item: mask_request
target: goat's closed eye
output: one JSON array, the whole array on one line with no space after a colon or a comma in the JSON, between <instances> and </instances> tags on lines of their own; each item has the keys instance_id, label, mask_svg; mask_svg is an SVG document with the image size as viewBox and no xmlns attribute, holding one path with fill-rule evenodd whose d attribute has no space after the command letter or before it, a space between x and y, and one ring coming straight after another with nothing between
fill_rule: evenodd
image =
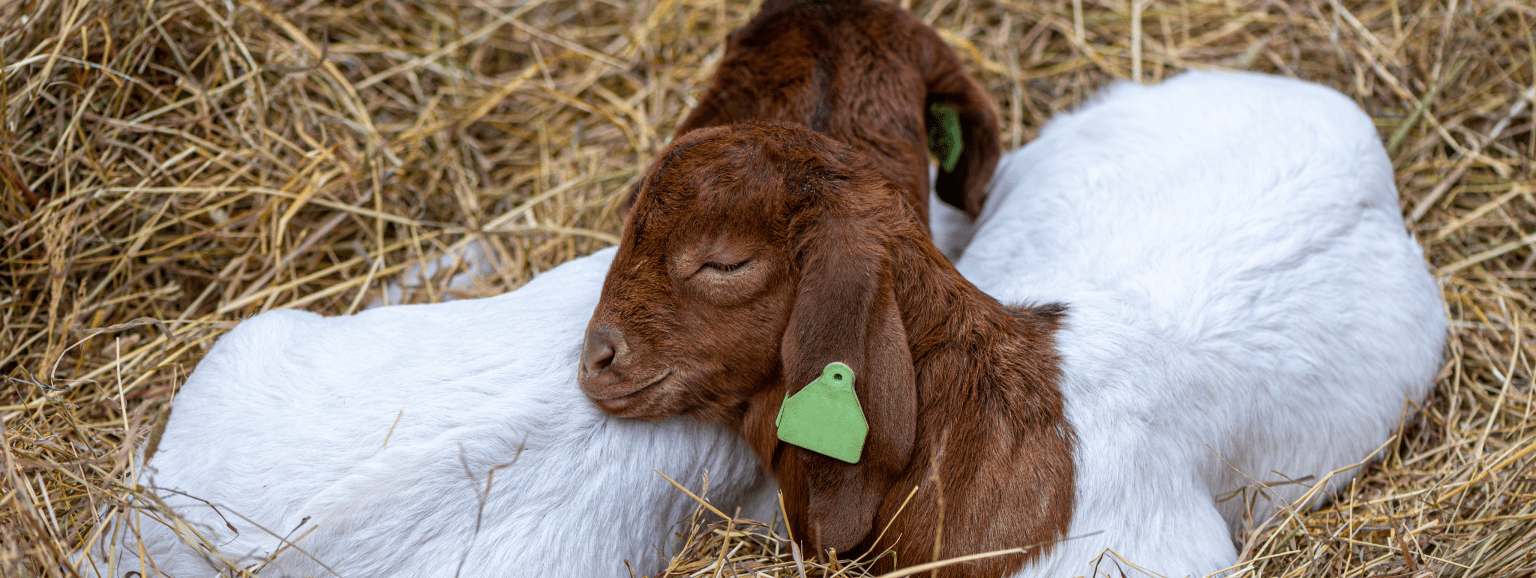
<instances>
[{"instance_id":1,"label":"goat's closed eye","mask_svg":"<svg viewBox=\"0 0 1536 578\"><path fill-rule=\"evenodd\" d=\"M750 262L750 258L737 262L732 262L710 261L706 262L702 265L701 270L707 269L722 273L732 273Z\"/></svg>"},{"instance_id":2,"label":"goat's closed eye","mask_svg":"<svg viewBox=\"0 0 1536 578\"><path fill-rule=\"evenodd\" d=\"M712 259L704 260L690 277L691 285L710 301L717 305L726 306L738 304L756 297L768 287L772 271L772 261L734 255L724 256L717 255Z\"/></svg>"}]
</instances>

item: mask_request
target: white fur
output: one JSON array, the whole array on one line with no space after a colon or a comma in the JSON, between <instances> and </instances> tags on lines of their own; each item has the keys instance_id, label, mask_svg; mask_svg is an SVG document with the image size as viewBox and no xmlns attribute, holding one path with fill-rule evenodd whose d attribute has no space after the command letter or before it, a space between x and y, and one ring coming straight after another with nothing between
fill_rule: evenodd
<instances>
[{"instance_id":1,"label":"white fur","mask_svg":"<svg viewBox=\"0 0 1536 578\"><path fill-rule=\"evenodd\" d=\"M353 316L327 318L301 311L275 311L249 319L219 340L179 392L150 471L139 478L241 567L257 562L280 546L277 536L290 535L312 558L290 548L260 572L264 577L333 575L314 558L345 577L453 577L463 560L463 576L630 576L625 559L644 575L658 572L671 552L673 526L695 507L692 501L651 470L657 469L697 492L707 471L710 499L728 513L743 505L743 515L768 520L776 506L774 485L746 446L731 431L681 418L648 423L610 418L591 405L574 379L583 335L612 257L612 249L568 263L503 296L441 304L379 308ZM162 572L178 578L215 575L215 566L146 514L128 517L142 530L144 548ZM139 568L134 539L120 534L116 576ZM475 530L488 472L497 468ZM107 573L98 542L95 567L85 574ZM171 489L217 505L223 519L207 506ZM224 527L225 519L239 529L238 537Z\"/></svg>"},{"instance_id":2,"label":"white fur","mask_svg":"<svg viewBox=\"0 0 1536 578\"><path fill-rule=\"evenodd\" d=\"M953 207L939 200L936 194L931 193L929 203L930 225L931 235L936 246L950 261L955 262L962 256L975 231L976 222L962 210ZM930 170L931 177L936 171Z\"/></svg>"},{"instance_id":3,"label":"white fur","mask_svg":"<svg viewBox=\"0 0 1536 578\"><path fill-rule=\"evenodd\" d=\"M1310 481L1271 488L1281 502L1290 502L1335 470L1365 460L1388 439L1411 404L1425 397L1441 364L1447 324L1438 290L1401 218L1392 169L1369 117L1333 90L1300 81L1250 74L1188 73L1154 88L1118 83L1080 111L1053 120L1035 142L1003 158L976 233L957 267L967 278L1003 302L1064 303L1069 309L1056 343L1062 356L1068 419L1076 429L1076 506L1069 536L1089 536L1063 543L1018 576L1096 576L1090 562L1106 549L1163 576L1206 575L1236 563L1235 533L1245 527L1243 496L1219 504L1217 498L1254 484L1238 472L1261 482ZM1111 575L1140 575L1107 555L1097 567ZM1270 500L1259 499L1253 510L1259 524L1276 510ZM1328 478L1328 489L1345 485L1353 470Z\"/></svg>"}]
</instances>

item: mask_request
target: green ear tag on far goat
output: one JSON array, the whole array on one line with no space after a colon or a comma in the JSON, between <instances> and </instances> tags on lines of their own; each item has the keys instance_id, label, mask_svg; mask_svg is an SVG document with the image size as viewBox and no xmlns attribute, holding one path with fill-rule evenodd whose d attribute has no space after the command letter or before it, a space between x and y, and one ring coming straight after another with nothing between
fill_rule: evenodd
<instances>
[{"instance_id":1,"label":"green ear tag on far goat","mask_svg":"<svg viewBox=\"0 0 1536 578\"><path fill-rule=\"evenodd\" d=\"M963 151L963 143L958 114L951 106L941 103L933 103L929 109L928 119L930 123L928 130L928 146L931 153L937 158L941 170L945 173L953 172Z\"/></svg>"},{"instance_id":2,"label":"green ear tag on far goat","mask_svg":"<svg viewBox=\"0 0 1536 578\"><path fill-rule=\"evenodd\" d=\"M778 438L782 441L850 463L858 463L868 431L867 423L854 388L854 373L848 366L840 362L832 362L825 367L821 376L784 401L776 420Z\"/></svg>"}]
</instances>

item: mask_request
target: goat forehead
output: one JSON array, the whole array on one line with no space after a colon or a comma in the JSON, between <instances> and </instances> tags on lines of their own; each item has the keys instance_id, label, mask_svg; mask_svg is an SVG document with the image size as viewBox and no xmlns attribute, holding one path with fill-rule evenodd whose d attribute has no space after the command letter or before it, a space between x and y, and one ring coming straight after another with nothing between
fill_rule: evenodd
<instances>
[{"instance_id":1,"label":"goat forehead","mask_svg":"<svg viewBox=\"0 0 1536 578\"><path fill-rule=\"evenodd\" d=\"M696 206L699 216L708 218L710 223L715 223L732 228L757 224L767 226L772 217L782 206L782 186L772 183L740 181L713 188L699 191Z\"/></svg>"},{"instance_id":2,"label":"goat forehead","mask_svg":"<svg viewBox=\"0 0 1536 578\"><path fill-rule=\"evenodd\" d=\"M685 278L700 266L708 262L737 263L752 259L765 258L775 253L774 242L779 237L761 229L769 225L750 226L738 221L730 223L715 223L705 226L676 228L670 236L662 253L662 261L654 265L660 268L667 268L675 278Z\"/></svg>"},{"instance_id":3,"label":"goat forehead","mask_svg":"<svg viewBox=\"0 0 1536 578\"><path fill-rule=\"evenodd\" d=\"M659 165L651 186L642 195L648 210L671 227L696 227L702 224L738 222L749 225L774 220L812 191L806 188L832 159L847 153L838 143L801 127L769 124L748 124L693 131L675 146L684 150L676 151L665 165Z\"/></svg>"},{"instance_id":4,"label":"goat forehead","mask_svg":"<svg viewBox=\"0 0 1536 578\"><path fill-rule=\"evenodd\" d=\"M762 172L763 167L753 166L738 147L721 147L719 143L702 143L667 167L657 180L656 195L659 205L680 208L692 206L703 208L712 208L720 202L720 197L740 197L740 184L762 181L761 175L752 172Z\"/></svg>"}]
</instances>

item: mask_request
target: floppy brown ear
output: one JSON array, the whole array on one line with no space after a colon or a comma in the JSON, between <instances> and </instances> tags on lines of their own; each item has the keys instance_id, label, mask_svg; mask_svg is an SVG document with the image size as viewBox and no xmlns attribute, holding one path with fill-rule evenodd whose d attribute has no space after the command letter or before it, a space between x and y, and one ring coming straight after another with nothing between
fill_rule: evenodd
<instances>
[{"instance_id":1,"label":"floppy brown ear","mask_svg":"<svg viewBox=\"0 0 1536 578\"><path fill-rule=\"evenodd\" d=\"M935 105L949 108L958 118L961 148L959 158L952 171L939 170L933 190L941 200L964 211L973 218L979 215L986 196L986 187L993 175L1000 155L999 121L987 94L965 71L963 66L947 47L940 46L930 70L925 72L928 78L928 95L925 104L925 120L930 129L941 123L933 109ZM933 39L942 45L942 40Z\"/></svg>"},{"instance_id":2,"label":"floppy brown ear","mask_svg":"<svg viewBox=\"0 0 1536 578\"><path fill-rule=\"evenodd\" d=\"M895 298L889 252L876 237L855 232L880 229L824 215L801 240L798 258L800 266L798 291L780 349L784 376L792 394L818 377L829 362L842 361L855 371L855 389L870 429L857 465L786 444L778 448L784 467L774 467L785 490L787 513L795 533L819 552L831 547L845 553L872 536L871 532L877 510L910 462L916 427L916 386L910 350Z\"/></svg>"}]
</instances>

